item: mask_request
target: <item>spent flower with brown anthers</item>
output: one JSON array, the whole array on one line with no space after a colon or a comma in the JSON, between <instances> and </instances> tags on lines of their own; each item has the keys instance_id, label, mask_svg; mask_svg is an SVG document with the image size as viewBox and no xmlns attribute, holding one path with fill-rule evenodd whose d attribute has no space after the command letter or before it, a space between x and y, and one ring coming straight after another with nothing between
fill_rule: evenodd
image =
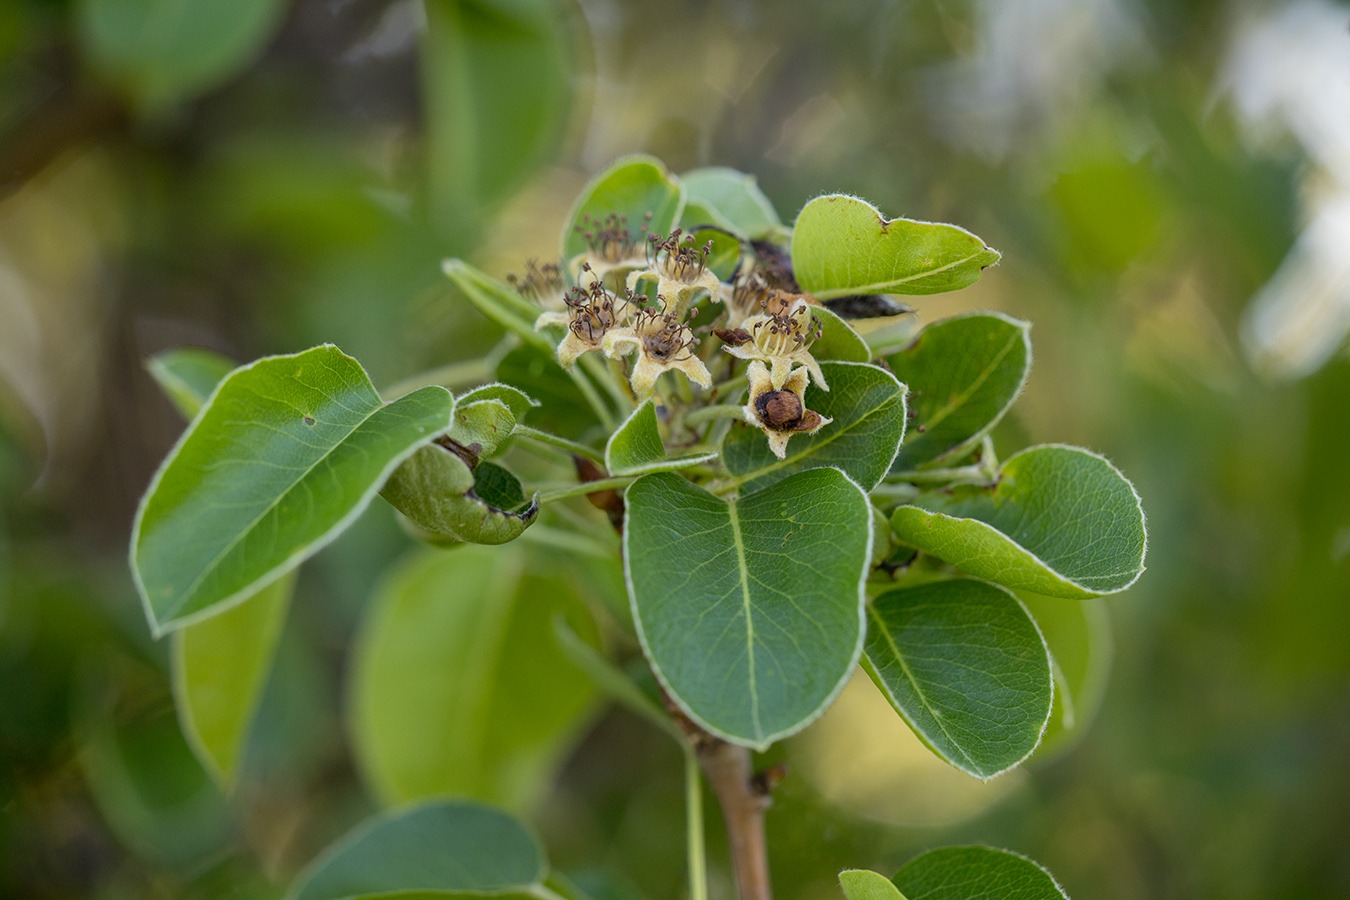
<instances>
[{"instance_id":1,"label":"spent flower with brown anthers","mask_svg":"<svg viewBox=\"0 0 1350 900\"><path fill-rule=\"evenodd\" d=\"M632 312L628 300L616 298L606 290L600 280L591 280L584 285L573 288L563 297L567 312L543 312L536 320L534 329L539 330L548 325L562 325L568 330L557 346L557 357L563 368L570 368L579 356L586 352L601 349L606 335L623 326Z\"/></svg>"},{"instance_id":2,"label":"spent flower with brown anthers","mask_svg":"<svg viewBox=\"0 0 1350 900\"><path fill-rule=\"evenodd\" d=\"M648 263L646 251L649 224L652 216L649 211L636 229L631 228L627 216L611 212L601 220L585 215L575 229L582 237L587 249L568 264L578 283L593 279L607 282L609 287L616 291L625 283L625 278L630 272L645 268Z\"/></svg>"},{"instance_id":3,"label":"spent flower with brown anthers","mask_svg":"<svg viewBox=\"0 0 1350 900\"><path fill-rule=\"evenodd\" d=\"M822 331L819 319L811 313L811 308L805 298L772 292L771 297L764 300L764 312L744 320L737 329L726 330L718 335L724 342L724 351L743 359L761 361L768 364L774 385L781 388L790 375L794 364L804 366L810 373L812 381L824 390L829 389L818 362L811 353L811 346L821 335Z\"/></svg>"},{"instance_id":4,"label":"spent flower with brown anthers","mask_svg":"<svg viewBox=\"0 0 1350 900\"><path fill-rule=\"evenodd\" d=\"M657 308L644 308L637 310L632 325L609 332L603 339L605 355L614 359L626 357L635 351L639 354L630 374L630 382L635 396L640 400L650 396L660 375L667 370L678 370L693 382L706 389L712 386L711 376L703 362L692 352L699 342L688 327L673 314Z\"/></svg>"},{"instance_id":5,"label":"spent flower with brown anthers","mask_svg":"<svg viewBox=\"0 0 1350 900\"><path fill-rule=\"evenodd\" d=\"M667 238L652 234L648 239L646 268L628 273L627 287L633 290L642 279L656 280L658 294L666 298L674 315L683 316L701 291L716 299L720 297L721 282L706 264L712 247L711 240L700 247L696 245L692 234L685 235L681 228L675 228Z\"/></svg>"},{"instance_id":6,"label":"spent flower with brown anthers","mask_svg":"<svg viewBox=\"0 0 1350 900\"><path fill-rule=\"evenodd\" d=\"M556 263L541 263L532 258L526 261L524 275L507 274L506 281L519 294L548 311L562 311L565 307L564 299L566 292L566 288L561 267Z\"/></svg>"},{"instance_id":7,"label":"spent flower with brown anthers","mask_svg":"<svg viewBox=\"0 0 1350 900\"><path fill-rule=\"evenodd\" d=\"M806 408L804 394L808 384L808 376L806 367L799 367L791 371L781 385L775 385L768 368L758 359L748 366L749 396L742 412L747 423L762 430L767 437L771 451L780 459L785 459L788 441L793 434L814 434L833 420Z\"/></svg>"}]
</instances>

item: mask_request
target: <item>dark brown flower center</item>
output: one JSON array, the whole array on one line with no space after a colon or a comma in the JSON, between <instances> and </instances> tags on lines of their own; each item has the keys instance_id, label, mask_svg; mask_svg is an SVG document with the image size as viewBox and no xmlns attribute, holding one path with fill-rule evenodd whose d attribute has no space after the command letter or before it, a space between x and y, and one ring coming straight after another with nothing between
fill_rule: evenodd
<instances>
[{"instance_id":1,"label":"dark brown flower center","mask_svg":"<svg viewBox=\"0 0 1350 900\"><path fill-rule=\"evenodd\" d=\"M805 410L801 399L793 391L783 390L776 390L763 393L756 399L755 404L760 420L768 427L781 431L794 431L801 422Z\"/></svg>"}]
</instances>

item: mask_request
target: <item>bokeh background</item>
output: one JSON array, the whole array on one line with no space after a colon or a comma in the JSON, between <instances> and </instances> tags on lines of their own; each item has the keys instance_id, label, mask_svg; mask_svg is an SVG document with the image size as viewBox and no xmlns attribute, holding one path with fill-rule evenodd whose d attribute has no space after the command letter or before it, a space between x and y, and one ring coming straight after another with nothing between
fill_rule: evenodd
<instances>
[{"instance_id":1,"label":"bokeh background","mask_svg":"<svg viewBox=\"0 0 1350 900\"><path fill-rule=\"evenodd\" d=\"M1005 254L974 288L918 302L920 319L991 307L1033 320L1036 361L1027 392L998 434L1005 454L1021 443L1062 439L1108 453L1137 484L1150 520L1149 573L1097 612L1101 710L1075 745L983 786L928 758L866 683L854 685L826 718L773 754L790 765L768 819L776 888L782 900L838 898L835 872L863 865L889 873L923 848L964 841L1008 846L1046 863L1076 899L1350 897L1350 371L1343 349L1350 324L1350 6L1319 0L1280 4L1218 0L971 0L639 2L612 0L5 0L0 5L0 896L20 898L271 898L318 849L374 808L343 734L342 694L351 637L379 574L409 549L386 509L376 509L305 569L236 794L221 798L185 746L172 713L165 647L151 640L123 560L136 499L183 425L142 369L147 355L186 343L245 359L332 341L363 361L378 385L485 351L499 336L439 276L439 259L462 254L497 275L552 250L572 197L590 174L625 152L654 152L677 170L718 163L754 173L787 222L814 193L852 191L890 214L965 224ZM608 900L677 900L683 893L683 811L678 750L627 713L599 710L532 813L558 866ZM731 896L718 825L711 815L715 898Z\"/></svg>"}]
</instances>

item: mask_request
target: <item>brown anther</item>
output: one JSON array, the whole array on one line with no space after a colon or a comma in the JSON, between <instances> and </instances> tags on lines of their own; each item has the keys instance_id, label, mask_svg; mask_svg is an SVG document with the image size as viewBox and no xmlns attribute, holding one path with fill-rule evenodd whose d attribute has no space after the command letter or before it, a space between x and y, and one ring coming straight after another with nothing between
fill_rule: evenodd
<instances>
[{"instance_id":1,"label":"brown anther","mask_svg":"<svg viewBox=\"0 0 1350 900\"><path fill-rule=\"evenodd\" d=\"M752 341L752 335L743 328L732 329L720 328L712 330L712 334L729 346L741 346Z\"/></svg>"}]
</instances>

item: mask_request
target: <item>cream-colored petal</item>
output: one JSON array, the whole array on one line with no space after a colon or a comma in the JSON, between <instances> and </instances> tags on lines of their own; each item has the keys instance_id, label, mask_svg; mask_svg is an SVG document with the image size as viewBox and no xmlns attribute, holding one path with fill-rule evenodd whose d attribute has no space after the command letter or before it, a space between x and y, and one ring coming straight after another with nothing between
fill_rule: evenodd
<instances>
[{"instance_id":1,"label":"cream-colored petal","mask_svg":"<svg viewBox=\"0 0 1350 900\"><path fill-rule=\"evenodd\" d=\"M597 345L593 345L579 338L574 332L569 329L557 348L557 357L560 364L566 369L570 369L580 355L586 352L599 349Z\"/></svg>"},{"instance_id":2,"label":"cream-colored petal","mask_svg":"<svg viewBox=\"0 0 1350 900\"><path fill-rule=\"evenodd\" d=\"M771 379L775 388L779 389L783 388L792 372L792 358L788 357L770 357L771 371Z\"/></svg>"},{"instance_id":3,"label":"cream-colored petal","mask_svg":"<svg viewBox=\"0 0 1350 900\"><path fill-rule=\"evenodd\" d=\"M640 354L630 376L630 383L636 398L640 401L645 399L653 393L655 384L664 367L644 354Z\"/></svg>"},{"instance_id":4,"label":"cream-colored petal","mask_svg":"<svg viewBox=\"0 0 1350 900\"><path fill-rule=\"evenodd\" d=\"M804 399L804 394L808 384L808 370L804 367L800 367L793 370L790 375L789 374L780 388L793 392Z\"/></svg>"},{"instance_id":5,"label":"cream-colored petal","mask_svg":"<svg viewBox=\"0 0 1350 900\"><path fill-rule=\"evenodd\" d=\"M750 363L747 373L751 403L760 395L774 389L767 367L759 359Z\"/></svg>"},{"instance_id":6,"label":"cream-colored petal","mask_svg":"<svg viewBox=\"0 0 1350 900\"><path fill-rule=\"evenodd\" d=\"M703 362L697 357L691 355L685 358L670 362L670 367L680 370L689 380L705 389L711 388L712 384L711 376Z\"/></svg>"},{"instance_id":7,"label":"cream-colored petal","mask_svg":"<svg viewBox=\"0 0 1350 900\"><path fill-rule=\"evenodd\" d=\"M765 433L771 450L779 459L785 459L787 444L792 432L782 432L769 429L765 429Z\"/></svg>"},{"instance_id":8,"label":"cream-colored petal","mask_svg":"<svg viewBox=\"0 0 1350 900\"><path fill-rule=\"evenodd\" d=\"M534 323L534 330L537 332L548 326L559 326L566 327L569 322L569 318L566 312L559 312L547 311L539 314Z\"/></svg>"},{"instance_id":9,"label":"cream-colored petal","mask_svg":"<svg viewBox=\"0 0 1350 900\"><path fill-rule=\"evenodd\" d=\"M830 391L818 362L809 351L804 349L798 351L793 358L806 366L810 373L812 382L825 391Z\"/></svg>"},{"instance_id":10,"label":"cream-colored petal","mask_svg":"<svg viewBox=\"0 0 1350 900\"><path fill-rule=\"evenodd\" d=\"M741 359L750 360L763 359L756 348L753 343L748 343L738 346L734 346L723 344L722 349L728 353Z\"/></svg>"},{"instance_id":11,"label":"cream-colored petal","mask_svg":"<svg viewBox=\"0 0 1350 900\"><path fill-rule=\"evenodd\" d=\"M627 356L635 350L641 348L641 339L631 327L625 327L610 330L604 336L602 344L604 354L609 358L615 359Z\"/></svg>"}]
</instances>

